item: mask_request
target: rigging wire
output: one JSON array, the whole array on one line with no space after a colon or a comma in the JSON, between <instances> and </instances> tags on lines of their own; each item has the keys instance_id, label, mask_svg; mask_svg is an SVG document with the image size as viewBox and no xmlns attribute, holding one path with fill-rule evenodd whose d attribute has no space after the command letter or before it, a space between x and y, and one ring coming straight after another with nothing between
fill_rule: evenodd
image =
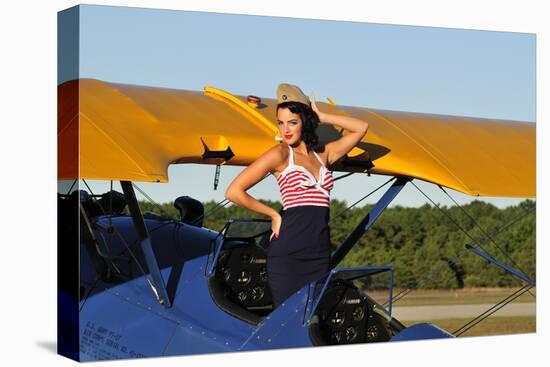
<instances>
[{"instance_id":1,"label":"rigging wire","mask_svg":"<svg viewBox=\"0 0 550 367\"><path fill-rule=\"evenodd\" d=\"M109 278L111 277L111 268L115 269L119 274L121 273L119 269L116 265L113 260L118 258L118 256L110 256L110 248L106 245L109 255L103 253L99 246L96 236L95 236L89 219L87 214L84 209L81 202L79 200L79 210L82 216L90 234L91 241L93 245L99 256L103 258L107 266L107 272L106 277Z\"/></svg>"},{"instance_id":2,"label":"rigging wire","mask_svg":"<svg viewBox=\"0 0 550 367\"><path fill-rule=\"evenodd\" d=\"M456 222L452 216L442 209L438 203L436 203L428 196L412 181L411 180L411 184L416 188L441 212L462 232L475 243L479 245L486 253L490 253L485 249L482 246L476 242L479 242L471 236L460 224Z\"/></svg>"},{"instance_id":3,"label":"rigging wire","mask_svg":"<svg viewBox=\"0 0 550 367\"><path fill-rule=\"evenodd\" d=\"M338 177L333 179L333 183L334 182L347 177L354 174L356 172L348 172L350 173L343 174L339 176ZM332 171L331 172L332 174Z\"/></svg>"},{"instance_id":4,"label":"rigging wire","mask_svg":"<svg viewBox=\"0 0 550 367\"><path fill-rule=\"evenodd\" d=\"M150 280L147 275L144 269L126 241L115 226L112 226L113 231L119 238L128 251L142 273L145 277L150 286L152 285ZM85 180L82 180L90 192L92 196L92 200L96 203L104 215L106 215L105 211L101 205L98 200L96 200L93 192ZM104 230L106 229L102 227L97 224L98 223L93 223ZM156 295L156 291L155 292Z\"/></svg>"},{"instance_id":5,"label":"rigging wire","mask_svg":"<svg viewBox=\"0 0 550 367\"><path fill-rule=\"evenodd\" d=\"M205 216L211 215L218 210L224 207L231 202L231 201L227 199L223 199L223 200L219 202L211 209L207 212L204 213L200 216L193 220L192 224L196 224L200 219L205 218L207 217ZM260 180L254 185L249 188L249 189L253 187L261 182L266 178L270 176L271 173L268 173Z\"/></svg>"},{"instance_id":6,"label":"rigging wire","mask_svg":"<svg viewBox=\"0 0 550 367\"><path fill-rule=\"evenodd\" d=\"M436 270L435 266L430 273L424 275L420 280L416 286L407 288L401 291L394 296L392 300L394 303L398 301L410 293L415 289L419 288L421 284L428 280L434 280L434 278L438 269L441 268L437 273L443 269L447 268L449 264L456 264L458 260L468 253L462 253L457 255L456 255L445 263L440 265ZM485 243L489 237L495 238L509 228L509 227L533 212L536 208L536 205L532 205L532 206L526 209L522 208L523 211L507 222L499 227L491 234L486 233L485 237L481 238L480 241L474 242L479 243ZM385 307L390 303L386 302ZM529 293L534 297L534 296L530 291ZM425 197L428 195L423 193ZM441 210L443 209L437 207Z\"/></svg>"},{"instance_id":7,"label":"rigging wire","mask_svg":"<svg viewBox=\"0 0 550 367\"><path fill-rule=\"evenodd\" d=\"M516 216L516 217L500 227L497 227L497 232L493 234L493 238L494 237L501 233L510 226L514 224L528 215L536 209L536 205L537 204L533 205L522 213ZM486 241L487 237L487 236L481 239L482 242Z\"/></svg>"},{"instance_id":8,"label":"rigging wire","mask_svg":"<svg viewBox=\"0 0 550 367\"><path fill-rule=\"evenodd\" d=\"M71 193L71 192L74 186L78 180L79 179L75 179L69 189L67 193L65 194L68 195Z\"/></svg>"},{"instance_id":9,"label":"rigging wire","mask_svg":"<svg viewBox=\"0 0 550 367\"><path fill-rule=\"evenodd\" d=\"M487 234L487 233L476 221L461 205L457 203L451 195L440 185L438 185L441 190L452 200L455 204L472 222L486 237L491 242L492 242L497 249L513 264L515 268L522 272L524 274L528 274L522 270L516 262L494 241L492 237Z\"/></svg>"},{"instance_id":10,"label":"rigging wire","mask_svg":"<svg viewBox=\"0 0 550 367\"><path fill-rule=\"evenodd\" d=\"M228 205L231 201L227 199L224 199L214 205L209 211L204 213L200 216L194 219L191 223L193 225L197 224L201 219L205 218L210 215L211 215L220 209ZM161 205L156 202L141 189L132 181L132 185L145 197L151 202L160 208L162 214L164 214L164 212ZM347 177L355 173L353 172L344 174L333 180L334 181ZM271 173L268 173L252 187L258 184L271 175ZM112 179L111 181L111 191L112 189ZM364 199L363 197L360 201Z\"/></svg>"},{"instance_id":11,"label":"rigging wire","mask_svg":"<svg viewBox=\"0 0 550 367\"><path fill-rule=\"evenodd\" d=\"M436 207L452 221L454 225L476 244L488 253L480 244L490 240L520 271L524 272L517 265L496 243L494 239L497 235L501 233L511 225L531 213L535 206L526 209L522 207L523 213L499 228L496 232L491 235L486 232L471 216L465 209L461 206L439 185L440 188L481 231L485 236L478 242L448 214L416 185L411 181L412 184ZM472 320L454 332L458 336L462 334L500 309L524 293L529 291L532 286L526 285ZM331 221L335 219L392 181L396 178L393 177L369 193L336 215ZM132 256L143 275L148 276L128 244L118 231L114 227L114 231L126 247L130 254ZM218 203L209 211L195 219L194 223L200 219L209 215L227 205L231 201L224 199ZM163 211L161 206L157 203L136 185L132 183L142 195L155 204ZM83 180L85 184L92 194L93 199L105 215L105 211L100 204L95 198L93 192L85 180ZM412 291L410 287L406 292L402 292L395 297L394 300L399 300ZM341 176L335 179L336 180L350 176L353 172ZM110 208L112 214L112 195L110 195ZM454 262L460 255L455 257L450 261ZM258 183L264 180L269 174L262 178ZM68 192L74 187L75 180ZM112 179L111 181L111 192L112 190Z\"/></svg>"},{"instance_id":12,"label":"rigging wire","mask_svg":"<svg viewBox=\"0 0 550 367\"><path fill-rule=\"evenodd\" d=\"M461 335L502 308L514 300L530 290L534 286L527 284L522 287L501 301L479 315L458 329L453 332L453 335L457 336L457 337Z\"/></svg>"},{"instance_id":13,"label":"rigging wire","mask_svg":"<svg viewBox=\"0 0 550 367\"><path fill-rule=\"evenodd\" d=\"M445 211L429 197L415 184L411 181L413 185L418 190L444 214L453 222L458 229L459 229L469 238L480 248L485 252L490 255L490 252L486 250L480 242L476 240L463 228ZM473 218L472 218L468 215L469 218L477 225L477 224ZM528 292L532 295L531 296L535 297L534 293ZM452 198L450 199L457 204L460 207ZM444 189L443 191L446 193ZM488 238L491 239L491 237Z\"/></svg>"},{"instance_id":14,"label":"rigging wire","mask_svg":"<svg viewBox=\"0 0 550 367\"><path fill-rule=\"evenodd\" d=\"M157 290L153 280L150 279L152 275L145 272L143 267L131 249L127 242L119 232L115 226L109 227L112 228L114 233L118 236L120 240L126 248L142 273L146 282L147 282L151 290L158 301L160 301L160 297ZM105 211L99 202L95 199L95 195L85 180L83 181L92 194L92 198L95 202L100 208L103 214L106 215ZM129 182L135 187L136 187L133 182ZM137 239L135 243L140 242ZM149 196L143 195L147 197ZM112 212L110 215L112 216ZM139 202L138 205L139 208Z\"/></svg>"},{"instance_id":15,"label":"rigging wire","mask_svg":"<svg viewBox=\"0 0 550 367\"><path fill-rule=\"evenodd\" d=\"M170 217L164 210L161 204L160 204L156 202L140 188L133 182L131 182L132 186L136 188L144 197L158 207L161 215L163 216Z\"/></svg>"},{"instance_id":16,"label":"rigging wire","mask_svg":"<svg viewBox=\"0 0 550 367\"><path fill-rule=\"evenodd\" d=\"M204 213L192 221L191 224L197 224L202 218L206 218L209 215L211 215L220 209L228 205L231 201L227 199L223 199L223 200L219 202L211 209L209 211Z\"/></svg>"},{"instance_id":17,"label":"rigging wire","mask_svg":"<svg viewBox=\"0 0 550 367\"><path fill-rule=\"evenodd\" d=\"M385 186L392 181L396 179L396 177L394 176L384 183L376 188L372 191L345 209L338 213L331 219L329 220L329 224L333 222L333 221L344 213L349 210L360 202L362 201L380 189Z\"/></svg>"}]
</instances>

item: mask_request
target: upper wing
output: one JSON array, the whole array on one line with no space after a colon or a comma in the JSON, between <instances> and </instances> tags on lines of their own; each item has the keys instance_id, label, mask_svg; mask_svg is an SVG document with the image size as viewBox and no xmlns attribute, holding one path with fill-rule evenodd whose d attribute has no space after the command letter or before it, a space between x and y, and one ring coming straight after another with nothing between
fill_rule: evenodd
<instances>
[{"instance_id":1,"label":"upper wing","mask_svg":"<svg viewBox=\"0 0 550 367\"><path fill-rule=\"evenodd\" d=\"M91 79L79 79L59 85L58 146L58 179L88 178L93 179L168 182L167 172L169 164L186 163L248 165L277 142L274 138L278 131L275 118L276 99L265 99L257 106L247 104L246 97L232 95L214 88L207 88L202 92L110 83ZM443 185L470 195L514 197L535 197L535 139L535 123L381 110L319 103L320 109L332 114L347 114L369 122L369 130L361 142L347 156L330 166L335 171L364 172L366 162L375 164L368 172L389 175L404 175ZM334 126L321 125L318 130L321 143L331 141L342 136Z\"/></svg>"}]
</instances>

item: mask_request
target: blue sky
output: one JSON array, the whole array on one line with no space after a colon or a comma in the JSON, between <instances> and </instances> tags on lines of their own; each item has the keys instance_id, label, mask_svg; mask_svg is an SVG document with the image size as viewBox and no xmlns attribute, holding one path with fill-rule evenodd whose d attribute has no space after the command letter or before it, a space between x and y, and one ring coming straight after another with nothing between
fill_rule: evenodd
<instances>
[{"instance_id":1,"label":"blue sky","mask_svg":"<svg viewBox=\"0 0 550 367\"><path fill-rule=\"evenodd\" d=\"M282 82L297 84L307 93L313 90L317 99L333 98L338 104L385 109L528 121L535 122L535 34L471 30L259 16L85 5L80 10L80 76L116 82L195 90L202 90L205 85L211 85L241 95L252 94L265 97L275 97L275 87ZM242 167L222 167L218 190L213 191L214 167L190 164L169 167L169 185L138 183L156 202L171 201L181 195L189 195L201 200L222 200L225 189ZM353 202L387 179L379 176L353 175L337 183L331 197ZM254 197L275 200L281 199L274 178L270 177L249 191ZM413 186L401 191L393 205L421 206L426 200ZM443 205L451 205L450 200L440 195L439 189L420 183L422 189ZM500 207L516 203L518 199L485 198ZM108 183L88 181L94 191L102 192L108 190ZM473 198L450 190L459 203L466 203ZM62 82L72 75L60 73L58 82ZM373 203L379 196L375 196L363 203Z\"/></svg>"}]
</instances>

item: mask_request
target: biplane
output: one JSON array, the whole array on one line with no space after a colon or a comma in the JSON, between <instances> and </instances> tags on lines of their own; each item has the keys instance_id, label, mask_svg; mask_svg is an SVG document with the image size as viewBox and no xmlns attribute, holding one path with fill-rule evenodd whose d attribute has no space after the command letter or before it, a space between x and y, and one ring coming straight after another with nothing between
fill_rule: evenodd
<instances>
[{"instance_id":1,"label":"biplane","mask_svg":"<svg viewBox=\"0 0 550 367\"><path fill-rule=\"evenodd\" d=\"M203 204L188 195L178 196L173 203L181 215L177 220L157 213L141 212L134 189L136 182L168 183L168 165L190 163L216 165L216 180L222 165L247 166L276 143L275 99L236 95L208 85L202 92L113 83L89 78L68 81L58 86L58 182L73 184L67 192L58 192L58 299L59 353L77 360L94 360L268 349L456 337L453 333L427 322L406 327L392 315L393 265L340 268L339 263L408 183L417 179L474 196L535 198L535 127L533 123L385 110L339 105L332 101L317 104L324 112L354 116L369 122L369 133L353 150L329 167L334 172L389 176L388 187L376 204L332 254L330 272L324 277L304 286L274 310L271 304L265 265L271 227L269 219L230 218L220 232L203 226L205 214ZM497 260L473 242L468 249L519 278L529 290L536 282L511 265ZM323 125L317 130L321 143L330 142L347 132ZM381 283L372 279L384 275L387 299L382 300L369 291L369 285ZM110 180L112 190L94 194L85 180ZM120 181L122 193L112 189L112 181Z\"/></svg>"}]
</instances>

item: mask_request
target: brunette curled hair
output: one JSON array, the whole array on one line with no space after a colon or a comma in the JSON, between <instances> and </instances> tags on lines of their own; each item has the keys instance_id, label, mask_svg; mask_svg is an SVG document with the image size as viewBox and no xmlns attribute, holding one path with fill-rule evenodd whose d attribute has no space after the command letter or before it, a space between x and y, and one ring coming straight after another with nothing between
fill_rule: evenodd
<instances>
[{"instance_id":1,"label":"brunette curled hair","mask_svg":"<svg viewBox=\"0 0 550 367\"><path fill-rule=\"evenodd\" d=\"M320 123L319 117L315 111L313 111L311 107L302 103L293 101L283 102L277 105L277 111L281 108L288 108L291 112L299 115L302 122L303 123L302 128L301 137L306 145L308 151L314 150L317 146L319 142L318 134L316 134L316 130Z\"/></svg>"}]
</instances>

